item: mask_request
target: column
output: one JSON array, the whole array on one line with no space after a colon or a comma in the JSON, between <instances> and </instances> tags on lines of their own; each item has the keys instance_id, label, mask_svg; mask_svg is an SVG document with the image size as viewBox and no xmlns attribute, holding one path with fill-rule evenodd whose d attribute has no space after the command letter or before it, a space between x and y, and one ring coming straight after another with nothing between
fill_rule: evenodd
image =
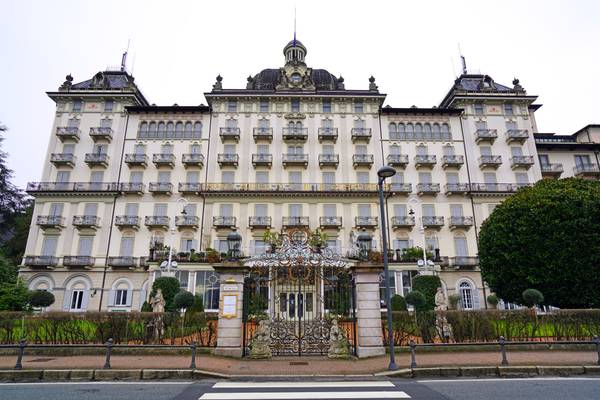
<instances>
[{"instance_id":1,"label":"column","mask_svg":"<svg viewBox=\"0 0 600 400\"><path fill-rule=\"evenodd\" d=\"M379 275L383 270L383 266L378 264L373 264L369 262L360 262L353 267L355 278L356 287L357 343L357 356L361 358L384 355L385 351L383 340L379 286Z\"/></svg>"}]
</instances>

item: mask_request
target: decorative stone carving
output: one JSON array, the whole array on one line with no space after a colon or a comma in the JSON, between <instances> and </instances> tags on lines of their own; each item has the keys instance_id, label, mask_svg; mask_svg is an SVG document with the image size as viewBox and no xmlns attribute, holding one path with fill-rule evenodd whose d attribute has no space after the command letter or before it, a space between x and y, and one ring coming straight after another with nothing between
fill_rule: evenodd
<instances>
[{"instance_id":1,"label":"decorative stone carving","mask_svg":"<svg viewBox=\"0 0 600 400\"><path fill-rule=\"evenodd\" d=\"M254 336L251 341L249 346L250 348L250 357L256 359L272 358L272 352L270 347L271 341L270 325L270 321L264 319L260 320Z\"/></svg>"},{"instance_id":2,"label":"decorative stone carving","mask_svg":"<svg viewBox=\"0 0 600 400\"><path fill-rule=\"evenodd\" d=\"M437 290L435 297L435 306L436 304L435 310L438 311L446 311L448 308L447 301L444 293L443 288L439 287Z\"/></svg>"},{"instance_id":3,"label":"decorative stone carving","mask_svg":"<svg viewBox=\"0 0 600 400\"><path fill-rule=\"evenodd\" d=\"M71 74L69 74L65 77L65 81L59 88L60 91L66 91L70 90L71 86L72 86L73 78Z\"/></svg>"},{"instance_id":4,"label":"decorative stone carving","mask_svg":"<svg viewBox=\"0 0 600 400\"><path fill-rule=\"evenodd\" d=\"M436 328L440 337L446 338L446 340L450 338L452 334L450 326L445 316L445 312L448 308L447 300L444 293L443 288L439 287L436 293L435 298L436 324Z\"/></svg>"},{"instance_id":5,"label":"decorative stone carving","mask_svg":"<svg viewBox=\"0 0 600 400\"><path fill-rule=\"evenodd\" d=\"M346 358L350 356L349 342L344 333L339 327L337 319L332 319L332 325L330 331L329 337L330 345L328 353L328 358Z\"/></svg>"},{"instance_id":6,"label":"decorative stone carving","mask_svg":"<svg viewBox=\"0 0 600 400\"><path fill-rule=\"evenodd\" d=\"M375 79L372 75L369 79L369 91L378 91L378 87L375 83Z\"/></svg>"},{"instance_id":7,"label":"decorative stone carving","mask_svg":"<svg viewBox=\"0 0 600 400\"><path fill-rule=\"evenodd\" d=\"M162 314L165 310L165 300L162 294L162 290L159 288L156 293L151 299L150 303L152 307L152 311L157 314L152 320L149 325L149 327L152 333L152 340L154 343L158 343L164 335L164 323Z\"/></svg>"},{"instance_id":8,"label":"decorative stone carving","mask_svg":"<svg viewBox=\"0 0 600 400\"><path fill-rule=\"evenodd\" d=\"M222 90L222 81L223 79L221 75L220 74L216 77L216 81L214 85L213 86L213 90Z\"/></svg>"}]
</instances>

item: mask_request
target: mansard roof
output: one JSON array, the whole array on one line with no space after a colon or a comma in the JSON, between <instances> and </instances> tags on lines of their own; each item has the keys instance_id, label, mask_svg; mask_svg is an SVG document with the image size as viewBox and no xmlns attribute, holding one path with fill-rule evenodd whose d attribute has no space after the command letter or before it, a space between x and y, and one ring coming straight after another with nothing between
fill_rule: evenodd
<instances>
[{"instance_id":1,"label":"mansard roof","mask_svg":"<svg viewBox=\"0 0 600 400\"><path fill-rule=\"evenodd\" d=\"M527 96L525 89L520 84L518 79L514 78L512 88L508 86L495 82L491 76L483 74L461 74L455 81L453 86L446 95L440 104L440 107L449 107L456 96L481 97L497 97L516 96L533 99L537 96Z\"/></svg>"},{"instance_id":2,"label":"mansard roof","mask_svg":"<svg viewBox=\"0 0 600 400\"><path fill-rule=\"evenodd\" d=\"M253 90L274 90L281 79L281 69L264 69L253 77L248 89ZM325 69L312 69L311 76L317 90L324 90L328 91L337 90L345 90L342 81Z\"/></svg>"}]
</instances>

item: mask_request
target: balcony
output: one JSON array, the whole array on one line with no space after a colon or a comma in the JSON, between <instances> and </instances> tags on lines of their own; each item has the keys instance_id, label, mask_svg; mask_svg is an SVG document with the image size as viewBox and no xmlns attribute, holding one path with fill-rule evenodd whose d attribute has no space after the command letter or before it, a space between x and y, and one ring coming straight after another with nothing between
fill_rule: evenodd
<instances>
[{"instance_id":1,"label":"balcony","mask_svg":"<svg viewBox=\"0 0 600 400\"><path fill-rule=\"evenodd\" d=\"M66 192L75 192L83 194L88 193L104 193L108 192L116 194L118 191L118 187L117 183L91 182L30 182L27 186L26 192L34 195L39 194L46 194Z\"/></svg>"},{"instance_id":2,"label":"balcony","mask_svg":"<svg viewBox=\"0 0 600 400\"><path fill-rule=\"evenodd\" d=\"M476 256L458 256L454 257L449 257L449 266L459 269L475 269L479 264L479 258Z\"/></svg>"},{"instance_id":3,"label":"balcony","mask_svg":"<svg viewBox=\"0 0 600 400\"><path fill-rule=\"evenodd\" d=\"M389 165L395 167L404 169L409 162L409 158L408 155L400 154L389 154L386 159L388 164Z\"/></svg>"},{"instance_id":4,"label":"balcony","mask_svg":"<svg viewBox=\"0 0 600 400\"><path fill-rule=\"evenodd\" d=\"M112 256L108 257L107 264L114 269L115 268L126 268L133 269L137 267L138 263L138 258L129 256Z\"/></svg>"},{"instance_id":5,"label":"balcony","mask_svg":"<svg viewBox=\"0 0 600 400\"><path fill-rule=\"evenodd\" d=\"M392 194L398 194L407 195L411 193L412 193L412 184L410 183L397 183L391 182L388 187L390 192L392 192Z\"/></svg>"},{"instance_id":6,"label":"balcony","mask_svg":"<svg viewBox=\"0 0 600 400\"><path fill-rule=\"evenodd\" d=\"M240 155L236 154L220 153L222 154L218 154L217 159L218 164L222 167L225 166L232 166L237 167L239 162L239 156Z\"/></svg>"},{"instance_id":7,"label":"balcony","mask_svg":"<svg viewBox=\"0 0 600 400\"><path fill-rule=\"evenodd\" d=\"M145 219L145 225L150 228L159 228L168 229L169 227L170 221L170 217L166 216L146 216Z\"/></svg>"},{"instance_id":8,"label":"balcony","mask_svg":"<svg viewBox=\"0 0 600 400\"><path fill-rule=\"evenodd\" d=\"M417 190L417 194L420 195L429 195L436 196L440 191L440 184L438 183L419 183L416 188Z\"/></svg>"},{"instance_id":9,"label":"balcony","mask_svg":"<svg viewBox=\"0 0 600 400\"><path fill-rule=\"evenodd\" d=\"M100 218L96 216L90 215L74 215L72 221L72 225L79 229L97 229L100 225Z\"/></svg>"},{"instance_id":10,"label":"balcony","mask_svg":"<svg viewBox=\"0 0 600 400\"><path fill-rule=\"evenodd\" d=\"M253 154L252 156L252 160L253 166L265 166L270 168L272 166L272 162L273 158L272 154Z\"/></svg>"},{"instance_id":11,"label":"balcony","mask_svg":"<svg viewBox=\"0 0 600 400\"><path fill-rule=\"evenodd\" d=\"M125 154L125 162L129 167L136 166L140 166L145 168L147 165L148 160L148 156L144 154L129 153L131 154Z\"/></svg>"},{"instance_id":12,"label":"balcony","mask_svg":"<svg viewBox=\"0 0 600 400\"><path fill-rule=\"evenodd\" d=\"M320 143L327 141L331 142L336 143L338 138L338 128L320 127L318 129L318 139Z\"/></svg>"},{"instance_id":13,"label":"balcony","mask_svg":"<svg viewBox=\"0 0 600 400\"><path fill-rule=\"evenodd\" d=\"M153 163L154 163L156 167L161 167L166 166L172 168L174 167L176 158L174 154L168 153L156 153L158 154L153 154Z\"/></svg>"},{"instance_id":14,"label":"balcony","mask_svg":"<svg viewBox=\"0 0 600 400\"><path fill-rule=\"evenodd\" d=\"M72 154L68 153L52 153L50 157L50 162L57 167L64 166L68 167L72 167L74 166L76 157Z\"/></svg>"},{"instance_id":15,"label":"balcony","mask_svg":"<svg viewBox=\"0 0 600 400\"><path fill-rule=\"evenodd\" d=\"M588 164L581 164L577 165L573 168L574 174L577 177L600 178L600 167L596 164L590 163Z\"/></svg>"},{"instance_id":16,"label":"balcony","mask_svg":"<svg viewBox=\"0 0 600 400\"><path fill-rule=\"evenodd\" d=\"M479 157L479 164L480 168L492 168L497 169L502 163L502 157L499 155L483 155Z\"/></svg>"},{"instance_id":17,"label":"balcony","mask_svg":"<svg viewBox=\"0 0 600 400\"><path fill-rule=\"evenodd\" d=\"M204 156L203 154L191 153L185 153L187 154L182 154L182 163L186 169L187 168L193 166L203 167L204 163Z\"/></svg>"},{"instance_id":18,"label":"balcony","mask_svg":"<svg viewBox=\"0 0 600 400\"><path fill-rule=\"evenodd\" d=\"M59 261L58 257L52 256L45 256L39 255L41 256L24 256L24 265L30 267L44 267L49 269L53 269L57 266Z\"/></svg>"},{"instance_id":19,"label":"balcony","mask_svg":"<svg viewBox=\"0 0 600 400\"><path fill-rule=\"evenodd\" d=\"M102 141L106 141L111 142L112 138L113 132L112 128L108 127L91 127L89 133L90 136L94 142Z\"/></svg>"},{"instance_id":20,"label":"balcony","mask_svg":"<svg viewBox=\"0 0 600 400\"><path fill-rule=\"evenodd\" d=\"M139 229L140 223L140 217L136 216L120 215L115 217L115 225L118 227L122 229L128 228L135 229L135 230Z\"/></svg>"},{"instance_id":21,"label":"balcony","mask_svg":"<svg viewBox=\"0 0 600 400\"><path fill-rule=\"evenodd\" d=\"M62 229L65 224L65 218L59 215L41 215L36 217L36 225L40 226L43 229Z\"/></svg>"},{"instance_id":22,"label":"balcony","mask_svg":"<svg viewBox=\"0 0 600 400\"><path fill-rule=\"evenodd\" d=\"M308 128L293 128L287 127L282 129L282 136L284 141L305 142L308 138Z\"/></svg>"},{"instance_id":23,"label":"balcony","mask_svg":"<svg viewBox=\"0 0 600 400\"><path fill-rule=\"evenodd\" d=\"M510 158L511 168L512 169L522 168L529 169L534 164L534 160L533 156L514 156Z\"/></svg>"},{"instance_id":24,"label":"balcony","mask_svg":"<svg viewBox=\"0 0 600 400\"><path fill-rule=\"evenodd\" d=\"M513 143L523 143L528 139L529 135L529 134L528 130L508 130L506 133L506 141L508 144Z\"/></svg>"},{"instance_id":25,"label":"balcony","mask_svg":"<svg viewBox=\"0 0 600 400\"><path fill-rule=\"evenodd\" d=\"M186 194L199 194L201 188L201 184L199 183L179 183L178 185L178 189L179 193Z\"/></svg>"},{"instance_id":26,"label":"balcony","mask_svg":"<svg viewBox=\"0 0 600 400\"><path fill-rule=\"evenodd\" d=\"M377 217L365 216L358 216L356 217L355 218L355 227L358 228L366 228L373 229L377 227L378 225L378 219Z\"/></svg>"},{"instance_id":27,"label":"balcony","mask_svg":"<svg viewBox=\"0 0 600 400\"><path fill-rule=\"evenodd\" d=\"M319 157L319 166L323 167L324 166L332 166L337 168L337 167L339 163L339 155L337 154L320 154Z\"/></svg>"},{"instance_id":28,"label":"balcony","mask_svg":"<svg viewBox=\"0 0 600 400\"><path fill-rule=\"evenodd\" d=\"M256 142L263 141L267 141L271 144L273 137L273 129L269 127L256 127L254 128L253 129L253 133L254 141Z\"/></svg>"},{"instance_id":29,"label":"balcony","mask_svg":"<svg viewBox=\"0 0 600 400\"><path fill-rule=\"evenodd\" d=\"M542 163L541 166L541 170L542 176L546 177L550 177L559 178L560 176L563 172L563 165L560 163L550 163L546 164Z\"/></svg>"},{"instance_id":30,"label":"balcony","mask_svg":"<svg viewBox=\"0 0 600 400\"><path fill-rule=\"evenodd\" d=\"M444 217L442 216L423 216L422 219L422 223L423 227L428 228L439 229L444 226Z\"/></svg>"},{"instance_id":31,"label":"balcony","mask_svg":"<svg viewBox=\"0 0 600 400\"><path fill-rule=\"evenodd\" d=\"M282 226L287 227L308 227L309 225L309 217L282 217Z\"/></svg>"},{"instance_id":32,"label":"balcony","mask_svg":"<svg viewBox=\"0 0 600 400\"><path fill-rule=\"evenodd\" d=\"M109 157L107 154L101 153L86 153L85 156L85 160L84 158L85 163L89 165L90 167L95 166L107 167L108 165Z\"/></svg>"},{"instance_id":33,"label":"balcony","mask_svg":"<svg viewBox=\"0 0 600 400\"><path fill-rule=\"evenodd\" d=\"M449 226L451 230L458 229L470 229L473 225L473 217L469 216L450 216Z\"/></svg>"},{"instance_id":34,"label":"balcony","mask_svg":"<svg viewBox=\"0 0 600 400\"><path fill-rule=\"evenodd\" d=\"M57 134L58 139L62 142L69 140L76 141L74 142L79 142L80 136L80 131L78 127L57 127L56 136Z\"/></svg>"},{"instance_id":35,"label":"balcony","mask_svg":"<svg viewBox=\"0 0 600 400\"><path fill-rule=\"evenodd\" d=\"M236 217L226 216L215 216L217 217L213 217L213 227L218 228L234 228L236 225Z\"/></svg>"},{"instance_id":36,"label":"balcony","mask_svg":"<svg viewBox=\"0 0 600 400\"><path fill-rule=\"evenodd\" d=\"M464 163L464 156L460 155L444 155L442 158L442 168L446 169L451 168L455 168L460 169Z\"/></svg>"},{"instance_id":37,"label":"balcony","mask_svg":"<svg viewBox=\"0 0 600 400\"><path fill-rule=\"evenodd\" d=\"M508 183L472 183L470 186L470 191L474 193L511 193L516 192L519 186Z\"/></svg>"},{"instance_id":38,"label":"balcony","mask_svg":"<svg viewBox=\"0 0 600 400\"><path fill-rule=\"evenodd\" d=\"M179 229L186 228L193 229L197 229L199 226L199 217L197 216L182 215L180 216L176 216L175 223L175 224Z\"/></svg>"},{"instance_id":39,"label":"balcony","mask_svg":"<svg viewBox=\"0 0 600 400\"><path fill-rule=\"evenodd\" d=\"M391 225L393 229L411 229L414 227L415 223L415 217L413 216L395 216L391 218Z\"/></svg>"},{"instance_id":40,"label":"balcony","mask_svg":"<svg viewBox=\"0 0 600 400\"><path fill-rule=\"evenodd\" d=\"M362 141L368 143L370 142L372 135L372 133L371 128L352 128L351 131L351 139L353 143L360 141Z\"/></svg>"},{"instance_id":41,"label":"balcony","mask_svg":"<svg viewBox=\"0 0 600 400\"><path fill-rule=\"evenodd\" d=\"M154 195L168 195L172 194L173 189L173 185L172 183L160 182L152 182L150 183L149 184L149 192L153 194Z\"/></svg>"},{"instance_id":42,"label":"balcony","mask_svg":"<svg viewBox=\"0 0 600 400\"><path fill-rule=\"evenodd\" d=\"M206 184L200 184L200 193L204 196L260 196L265 195L281 197L289 197L290 195L308 197L318 196L323 197L329 196L336 197L378 197L377 184L370 183L366 184L350 183L251 183L208 183ZM385 184L384 189L388 193L392 185Z\"/></svg>"},{"instance_id":43,"label":"balcony","mask_svg":"<svg viewBox=\"0 0 600 400\"><path fill-rule=\"evenodd\" d=\"M282 162L284 167L291 166L302 166L306 168L308 166L308 162L309 158L308 154L283 154L282 157Z\"/></svg>"},{"instance_id":44,"label":"balcony","mask_svg":"<svg viewBox=\"0 0 600 400\"><path fill-rule=\"evenodd\" d=\"M432 169L435 165L437 163L437 159L436 155L416 155L414 159L416 169L417 168L427 168Z\"/></svg>"},{"instance_id":45,"label":"balcony","mask_svg":"<svg viewBox=\"0 0 600 400\"><path fill-rule=\"evenodd\" d=\"M464 195L468 193L469 191L469 184L467 183L450 183L445 185L445 193L447 196L454 195Z\"/></svg>"},{"instance_id":46,"label":"balcony","mask_svg":"<svg viewBox=\"0 0 600 400\"><path fill-rule=\"evenodd\" d=\"M253 229L258 228L267 229L271 227L271 224L272 218L267 216L253 216L249 217L249 227Z\"/></svg>"},{"instance_id":47,"label":"balcony","mask_svg":"<svg viewBox=\"0 0 600 400\"><path fill-rule=\"evenodd\" d=\"M145 186L146 185L140 182L122 182L124 183L120 183L119 189L122 194L129 194L142 195L144 192Z\"/></svg>"},{"instance_id":48,"label":"balcony","mask_svg":"<svg viewBox=\"0 0 600 400\"><path fill-rule=\"evenodd\" d=\"M319 218L319 224L321 228L328 229L326 228L333 229L337 229L341 228L342 224L342 217L333 216L331 217L324 216Z\"/></svg>"},{"instance_id":49,"label":"balcony","mask_svg":"<svg viewBox=\"0 0 600 400\"><path fill-rule=\"evenodd\" d=\"M240 138L240 128L236 127L221 127L219 130L219 134L222 142L224 143L229 141L233 141L237 143L239 142Z\"/></svg>"},{"instance_id":50,"label":"balcony","mask_svg":"<svg viewBox=\"0 0 600 400\"><path fill-rule=\"evenodd\" d=\"M95 263L95 258L90 256L63 256L63 265L66 267L71 267L91 269Z\"/></svg>"},{"instance_id":51,"label":"balcony","mask_svg":"<svg viewBox=\"0 0 600 400\"><path fill-rule=\"evenodd\" d=\"M484 142L488 143L493 144L497 138L498 137L496 129L477 129L475 133L475 140L477 144Z\"/></svg>"},{"instance_id":52,"label":"balcony","mask_svg":"<svg viewBox=\"0 0 600 400\"><path fill-rule=\"evenodd\" d=\"M366 167L371 168L374 162L374 156L371 154L354 154L353 157L353 164L354 168L361 167Z\"/></svg>"}]
</instances>

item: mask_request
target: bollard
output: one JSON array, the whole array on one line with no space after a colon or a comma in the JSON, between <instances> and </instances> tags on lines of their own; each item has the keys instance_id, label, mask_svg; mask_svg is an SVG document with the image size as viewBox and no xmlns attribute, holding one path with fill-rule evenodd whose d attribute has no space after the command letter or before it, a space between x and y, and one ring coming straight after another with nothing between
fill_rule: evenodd
<instances>
[{"instance_id":1,"label":"bollard","mask_svg":"<svg viewBox=\"0 0 600 400\"><path fill-rule=\"evenodd\" d=\"M195 369L196 367L196 348L197 346L196 341L193 341L190 347L191 347L191 363L190 367L191 369Z\"/></svg>"},{"instance_id":2,"label":"bollard","mask_svg":"<svg viewBox=\"0 0 600 400\"><path fill-rule=\"evenodd\" d=\"M21 370L22 368L22 359L26 345L26 339L22 338L19 343L19 349L18 356L14 369Z\"/></svg>"},{"instance_id":3,"label":"bollard","mask_svg":"<svg viewBox=\"0 0 600 400\"><path fill-rule=\"evenodd\" d=\"M502 358L501 365L506 366L509 364L507 359L505 347L505 338L502 336L500 336L498 341L499 341L500 348L502 356Z\"/></svg>"},{"instance_id":4,"label":"bollard","mask_svg":"<svg viewBox=\"0 0 600 400\"><path fill-rule=\"evenodd\" d=\"M596 345L597 355L597 365L600 365L600 339L598 336L594 336L593 339Z\"/></svg>"},{"instance_id":5,"label":"bollard","mask_svg":"<svg viewBox=\"0 0 600 400\"><path fill-rule=\"evenodd\" d=\"M410 340L409 344L410 348L411 356L411 362L410 366L411 368L415 368L417 367L416 358L416 345L414 341L415 340Z\"/></svg>"},{"instance_id":6,"label":"bollard","mask_svg":"<svg viewBox=\"0 0 600 400\"><path fill-rule=\"evenodd\" d=\"M107 348L106 353L106 359L103 369L111 369L110 360L111 355L111 351L113 344L113 339L111 338L109 338L106 344Z\"/></svg>"}]
</instances>

